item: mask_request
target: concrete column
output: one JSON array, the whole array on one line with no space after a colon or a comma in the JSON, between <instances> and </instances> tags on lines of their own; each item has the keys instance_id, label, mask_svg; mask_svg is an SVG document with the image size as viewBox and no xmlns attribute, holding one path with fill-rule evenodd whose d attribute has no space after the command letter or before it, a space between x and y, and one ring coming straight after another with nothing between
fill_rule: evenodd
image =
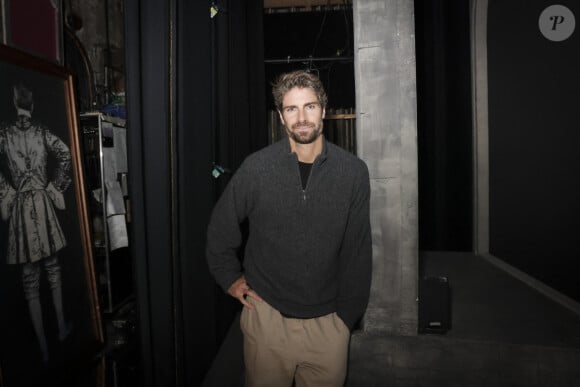
<instances>
[{"instance_id":1,"label":"concrete column","mask_svg":"<svg viewBox=\"0 0 580 387\"><path fill-rule=\"evenodd\" d=\"M357 154L368 164L371 181L371 220L373 243L373 273L370 304L362 323L364 331L401 335L415 335L417 331L418 259L418 223L416 83L414 32L414 0L355 0L353 5L357 118Z\"/></svg>"},{"instance_id":2,"label":"concrete column","mask_svg":"<svg viewBox=\"0 0 580 387\"><path fill-rule=\"evenodd\" d=\"M471 27L472 87L473 125L474 130L473 137L474 160L473 164L474 188L474 210L473 214L474 224L473 245L476 254L484 255L489 254L489 139L488 96L487 49L487 18L488 0L471 0Z\"/></svg>"}]
</instances>

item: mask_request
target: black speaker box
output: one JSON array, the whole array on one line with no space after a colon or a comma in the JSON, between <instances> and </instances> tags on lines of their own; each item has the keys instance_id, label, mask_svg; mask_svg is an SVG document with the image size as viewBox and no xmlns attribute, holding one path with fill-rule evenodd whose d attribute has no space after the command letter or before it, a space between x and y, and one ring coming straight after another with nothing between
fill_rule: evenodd
<instances>
[{"instance_id":1,"label":"black speaker box","mask_svg":"<svg viewBox=\"0 0 580 387\"><path fill-rule=\"evenodd\" d=\"M447 277L427 277L420 280L419 287L419 314L418 329L419 333L435 333L439 334L446 333L451 327L451 291Z\"/></svg>"}]
</instances>

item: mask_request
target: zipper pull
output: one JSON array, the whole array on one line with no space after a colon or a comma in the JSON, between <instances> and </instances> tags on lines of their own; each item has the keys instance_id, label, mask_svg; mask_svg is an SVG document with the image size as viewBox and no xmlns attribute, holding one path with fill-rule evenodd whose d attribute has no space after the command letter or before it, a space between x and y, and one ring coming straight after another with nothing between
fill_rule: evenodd
<instances>
[{"instance_id":1,"label":"zipper pull","mask_svg":"<svg viewBox=\"0 0 580 387\"><path fill-rule=\"evenodd\" d=\"M306 198L306 194L305 190L302 190L303 195L303 199L305 202Z\"/></svg>"}]
</instances>

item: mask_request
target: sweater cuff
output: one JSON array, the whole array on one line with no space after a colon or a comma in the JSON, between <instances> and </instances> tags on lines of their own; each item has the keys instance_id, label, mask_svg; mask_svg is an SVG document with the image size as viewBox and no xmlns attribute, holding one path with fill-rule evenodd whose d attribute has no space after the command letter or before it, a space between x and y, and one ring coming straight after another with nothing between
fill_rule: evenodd
<instances>
[{"instance_id":1,"label":"sweater cuff","mask_svg":"<svg viewBox=\"0 0 580 387\"><path fill-rule=\"evenodd\" d=\"M224 293L228 293L229 288L231 287L234 282L240 278L243 274L241 273L232 273L230 274L224 275L218 282L218 283L224 292Z\"/></svg>"}]
</instances>

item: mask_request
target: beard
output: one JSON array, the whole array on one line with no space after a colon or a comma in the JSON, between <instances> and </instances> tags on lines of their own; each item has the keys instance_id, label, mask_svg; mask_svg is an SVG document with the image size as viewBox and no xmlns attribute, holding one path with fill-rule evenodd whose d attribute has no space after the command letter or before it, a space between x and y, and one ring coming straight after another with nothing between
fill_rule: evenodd
<instances>
[{"instance_id":1,"label":"beard","mask_svg":"<svg viewBox=\"0 0 580 387\"><path fill-rule=\"evenodd\" d=\"M307 121L303 121L293 124L291 128L285 127L288 134L296 143L303 144L308 144L312 143L322 134L323 126L322 120L318 125L316 123ZM313 130L302 134L297 130L302 127L307 127Z\"/></svg>"}]
</instances>

